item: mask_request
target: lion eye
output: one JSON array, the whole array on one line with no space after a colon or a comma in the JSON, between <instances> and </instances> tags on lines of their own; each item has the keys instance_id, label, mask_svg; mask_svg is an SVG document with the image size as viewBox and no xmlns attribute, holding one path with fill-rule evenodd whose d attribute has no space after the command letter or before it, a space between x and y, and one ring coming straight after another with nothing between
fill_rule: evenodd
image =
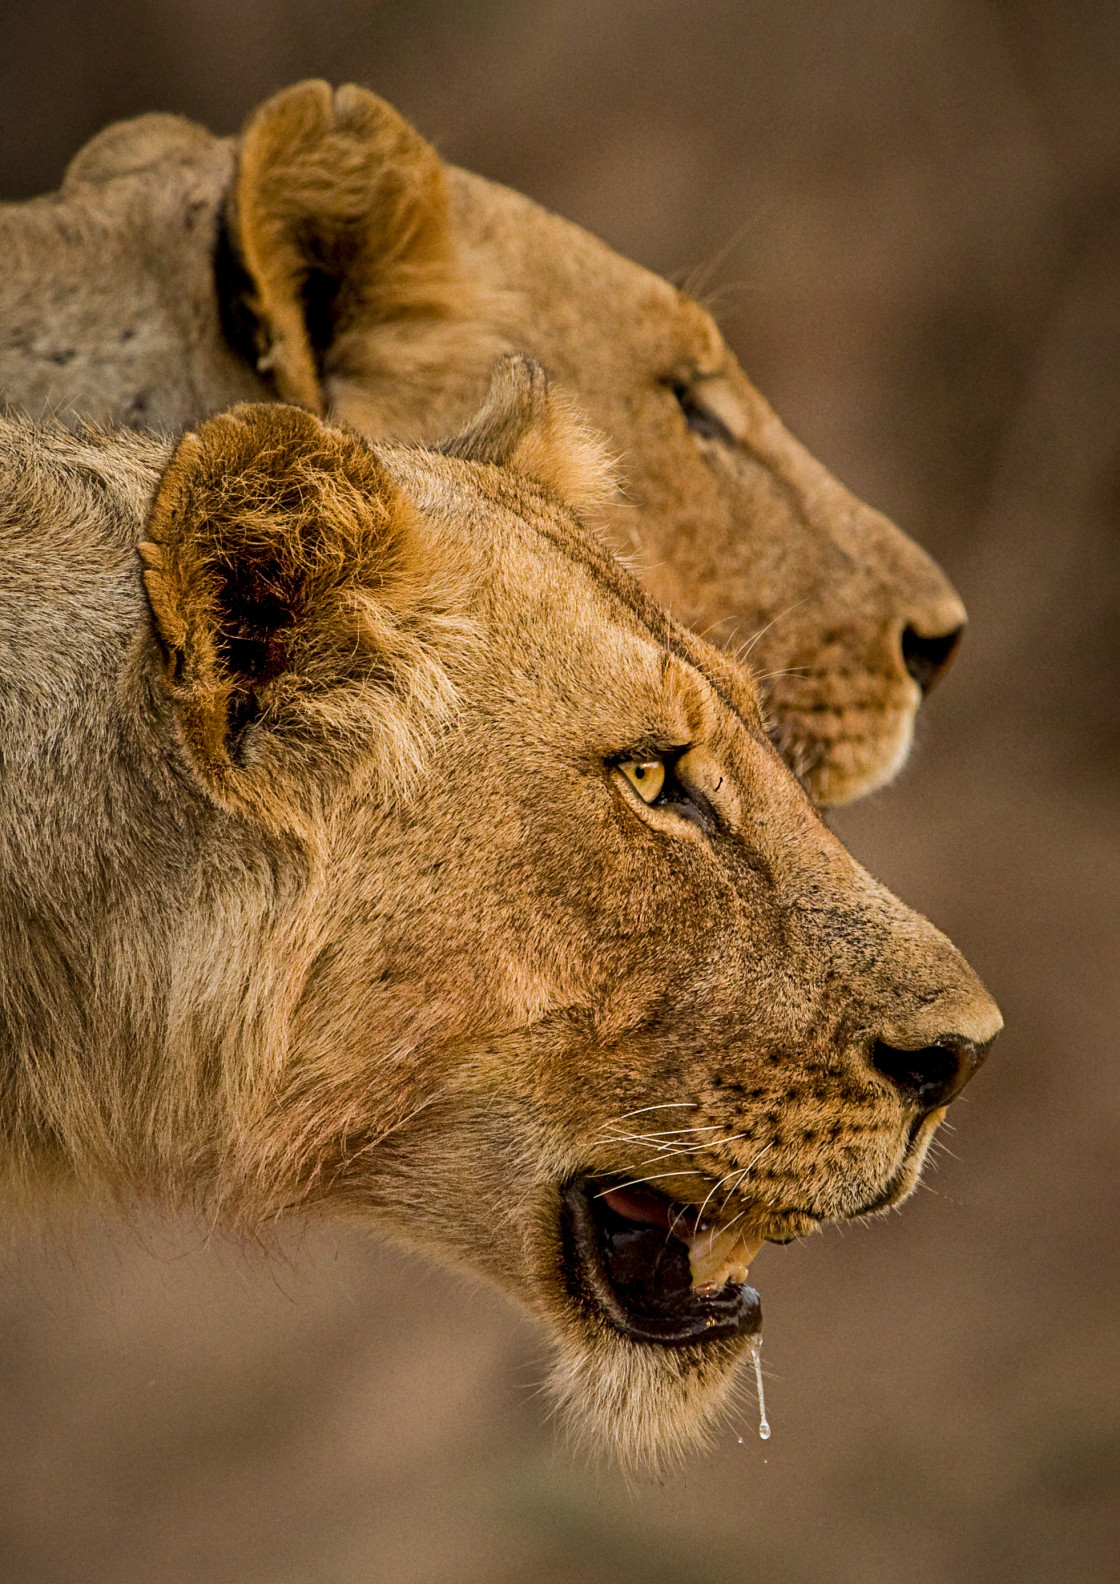
<instances>
[{"instance_id":1,"label":"lion eye","mask_svg":"<svg viewBox=\"0 0 1120 1584\"><path fill-rule=\"evenodd\" d=\"M653 805L664 787L666 778L666 766L660 758L646 760L626 760L619 762L618 767L645 803Z\"/></svg>"},{"instance_id":2,"label":"lion eye","mask_svg":"<svg viewBox=\"0 0 1120 1584\"><path fill-rule=\"evenodd\" d=\"M690 430L702 438L718 440L730 445L735 445L735 437L723 419L699 399L692 387L682 381L674 381L670 387Z\"/></svg>"}]
</instances>

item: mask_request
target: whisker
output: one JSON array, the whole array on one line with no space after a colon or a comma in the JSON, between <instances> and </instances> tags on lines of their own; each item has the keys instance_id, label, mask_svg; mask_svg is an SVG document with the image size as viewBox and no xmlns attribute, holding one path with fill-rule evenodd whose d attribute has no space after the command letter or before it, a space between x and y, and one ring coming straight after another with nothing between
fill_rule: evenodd
<instances>
[{"instance_id":1,"label":"whisker","mask_svg":"<svg viewBox=\"0 0 1120 1584\"><path fill-rule=\"evenodd\" d=\"M780 612L754 634L750 640L736 652L734 657L739 664L748 656L753 648L769 630L803 604L807 602L810 597L806 596Z\"/></svg>"},{"instance_id":2,"label":"whisker","mask_svg":"<svg viewBox=\"0 0 1120 1584\"><path fill-rule=\"evenodd\" d=\"M593 1197L603 1197L610 1192L635 1186L673 1176L686 1175L683 1170L654 1174L615 1185L613 1188L600 1191Z\"/></svg>"},{"instance_id":3,"label":"whisker","mask_svg":"<svg viewBox=\"0 0 1120 1584\"><path fill-rule=\"evenodd\" d=\"M759 683L785 676L800 675L807 675L810 668L804 666L800 667L791 667L765 673L752 673L755 682Z\"/></svg>"},{"instance_id":4,"label":"whisker","mask_svg":"<svg viewBox=\"0 0 1120 1584\"><path fill-rule=\"evenodd\" d=\"M735 1186L737 1188L742 1179L748 1174L767 1151L773 1147L773 1139L754 1156L747 1166L727 1174L717 1182L706 1197L698 1213L698 1220L702 1219L706 1206L722 1184L734 1176L738 1176L738 1181Z\"/></svg>"},{"instance_id":5,"label":"whisker","mask_svg":"<svg viewBox=\"0 0 1120 1584\"><path fill-rule=\"evenodd\" d=\"M747 1168L741 1174L737 1182L730 1187L725 1194L721 1207L721 1212L726 1209L729 1199L737 1190L743 1178L746 1174ZM732 1226L748 1212L744 1209L735 1216L728 1222L721 1222L721 1228Z\"/></svg>"},{"instance_id":6,"label":"whisker","mask_svg":"<svg viewBox=\"0 0 1120 1584\"><path fill-rule=\"evenodd\" d=\"M663 1103L642 1107L611 1119L604 1125L608 1126L614 1123L626 1120L631 1117L653 1111L665 1109L683 1108L696 1109L699 1102L672 1102L670 1103Z\"/></svg>"},{"instance_id":7,"label":"whisker","mask_svg":"<svg viewBox=\"0 0 1120 1584\"><path fill-rule=\"evenodd\" d=\"M728 1181L731 1177L739 1174L740 1168L728 1173L716 1183L705 1198L697 1212L697 1228L703 1220L706 1207L723 1182ZM709 1239L709 1253L713 1245L716 1233L719 1229L717 1225L713 1225Z\"/></svg>"},{"instance_id":8,"label":"whisker","mask_svg":"<svg viewBox=\"0 0 1120 1584\"><path fill-rule=\"evenodd\" d=\"M688 296L698 299L703 295L712 279L742 241L748 230L755 226L756 222L750 216L735 227L723 245L705 261L688 271L682 283L682 289Z\"/></svg>"},{"instance_id":9,"label":"whisker","mask_svg":"<svg viewBox=\"0 0 1120 1584\"><path fill-rule=\"evenodd\" d=\"M664 1138L668 1139L680 1137L685 1134L719 1130L719 1123L688 1128L665 1130L644 1135L619 1132L613 1132L610 1136L614 1138L621 1138L633 1140L642 1140L651 1142L659 1138Z\"/></svg>"},{"instance_id":10,"label":"whisker","mask_svg":"<svg viewBox=\"0 0 1120 1584\"><path fill-rule=\"evenodd\" d=\"M658 1153L639 1162L634 1169L642 1170L647 1164L662 1164L669 1159L679 1156L694 1153L692 1146L683 1146L676 1149L669 1148L661 1149ZM685 1168L677 1172L668 1175L683 1175Z\"/></svg>"},{"instance_id":11,"label":"whisker","mask_svg":"<svg viewBox=\"0 0 1120 1584\"><path fill-rule=\"evenodd\" d=\"M613 1131L602 1135L594 1142L601 1143L611 1143L615 1142L648 1144L658 1148L666 1148L678 1143L682 1147L697 1148L706 1147L709 1141L687 1140L672 1134L642 1135L619 1131Z\"/></svg>"},{"instance_id":12,"label":"whisker","mask_svg":"<svg viewBox=\"0 0 1120 1584\"><path fill-rule=\"evenodd\" d=\"M753 1129L749 1129L734 1135L730 1135L716 1141L704 1141L704 1147L713 1150L720 1149L729 1144L749 1137L753 1134Z\"/></svg>"}]
</instances>

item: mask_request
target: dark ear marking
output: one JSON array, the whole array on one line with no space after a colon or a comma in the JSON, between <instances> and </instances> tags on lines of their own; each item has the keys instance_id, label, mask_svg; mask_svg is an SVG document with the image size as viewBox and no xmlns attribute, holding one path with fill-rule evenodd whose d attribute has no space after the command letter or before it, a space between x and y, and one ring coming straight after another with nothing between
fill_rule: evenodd
<instances>
[{"instance_id":1,"label":"dark ear marking","mask_svg":"<svg viewBox=\"0 0 1120 1584\"><path fill-rule=\"evenodd\" d=\"M253 282L232 240L227 214L222 210L218 216L212 268L222 334L229 347L256 370L260 359L267 349L267 339L260 319L253 309Z\"/></svg>"},{"instance_id":2,"label":"dark ear marking","mask_svg":"<svg viewBox=\"0 0 1120 1584\"><path fill-rule=\"evenodd\" d=\"M390 633L418 586L414 513L366 442L291 406L240 406L206 421L182 439L158 487L140 551L163 675L188 752L210 789L233 798L251 728L261 726L262 759L252 773L268 778L282 741L303 752L344 692L378 672L393 674Z\"/></svg>"},{"instance_id":3,"label":"dark ear marking","mask_svg":"<svg viewBox=\"0 0 1120 1584\"><path fill-rule=\"evenodd\" d=\"M238 768L244 764L246 740L250 728L260 720L264 712L260 698L255 691L233 690L230 695L227 708L228 751L231 763Z\"/></svg>"},{"instance_id":4,"label":"dark ear marking","mask_svg":"<svg viewBox=\"0 0 1120 1584\"><path fill-rule=\"evenodd\" d=\"M218 214L212 268L222 334L228 346L255 370L273 384L270 339L266 325L254 308L255 292L253 279L235 245L227 211ZM298 290L307 337L318 377L323 378L325 356L335 340L343 280L323 266L310 264Z\"/></svg>"},{"instance_id":5,"label":"dark ear marking","mask_svg":"<svg viewBox=\"0 0 1120 1584\"><path fill-rule=\"evenodd\" d=\"M325 356L335 339L340 313L343 280L341 274L336 275L321 267L310 267L301 288L305 327L320 376L322 376Z\"/></svg>"},{"instance_id":6,"label":"dark ear marking","mask_svg":"<svg viewBox=\"0 0 1120 1584\"><path fill-rule=\"evenodd\" d=\"M353 84L334 90L323 81L306 81L275 94L250 117L240 140L237 171L215 244L214 267L224 331L232 347L271 379L280 396L318 413L324 409L323 381L328 371L351 373L369 352L366 341L380 326L415 327L460 319L473 301L457 263L440 156L388 104Z\"/></svg>"},{"instance_id":7,"label":"dark ear marking","mask_svg":"<svg viewBox=\"0 0 1120 1584\"><path fill-rule=\"evenodd\" d=\"M276 556L255 557L247 551L230 564L217 568L217 604L224 617L215 634L216 651L230 673L261 687L282 673L288 665L287 632L299 622L301 611L301 591L283 573Z\"/></svg>"},{"instance_id":8,"label":"dark ear marking","mask_svg":"<svg viewBox=\"0 0 1120 1584\"><path fill-rule=\"evenodd\" d=\"M261 719L265 709L260 691L284 672L289 665L289 637L301 618L301 592L285 579L276 557L255 558L248 554L217 570L218 592L217 603L224 616L215 633L215 651L233 680L227 707L230 760L239 765L247 729Z\"/></svg>"}]
</instances>

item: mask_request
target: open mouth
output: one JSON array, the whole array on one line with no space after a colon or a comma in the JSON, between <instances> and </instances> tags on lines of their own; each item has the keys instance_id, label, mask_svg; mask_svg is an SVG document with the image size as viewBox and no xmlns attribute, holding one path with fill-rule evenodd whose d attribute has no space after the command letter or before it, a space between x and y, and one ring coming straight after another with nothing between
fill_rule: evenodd
<instances>
[{"instance_id":1,"label":"open mouth","mask_svg":"<svg viewBox=\"0 0 1120 1584\"><path fill-rule=\"evenodd\" d=\"M612 1178L584 1178L569 1183L563 1191L563 1233L565 1276L572 1296L585 1305L592 1304L613 1325L632 1340L665 1346L687 1346L758 1333L762 1320L759 1294L746 1283L749 1263L763 1241L738 1221L726 1227L702 1218L697 1207L679 1204L643 1185L631 1185Z\"/></svg>"}]
</instances>

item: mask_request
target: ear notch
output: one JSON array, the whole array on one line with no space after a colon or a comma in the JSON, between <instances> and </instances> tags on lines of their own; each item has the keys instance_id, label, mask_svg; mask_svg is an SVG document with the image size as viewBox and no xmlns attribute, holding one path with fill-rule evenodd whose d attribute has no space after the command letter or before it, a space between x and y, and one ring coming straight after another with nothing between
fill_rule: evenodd
<instances>
[{"instance_id":1,"label":"ear notch","mask_svg":"<svg viewBox=\"0 0 1120 1584\"><path fill-rule=\"evenodd\" d=\"M268 100L250 119L241 138L237 174L227 207L228 245L235 255L243 305L231 313L234 344L272 377L279 395L320 414L324 406L322 383L327 357L346 372L348 337L377 325L454 317L464 306L465 291L455 261L442 163L435 151L386 102L353 84L334 90L324 80L299 83ZM246 309L254 346L246 347Z\"/></svg>"},{"instance_id":2,"label":"ear notch","mask_svg":"<svg viewBox=\"0 0 1120 1584\"><path fill-rule=\"evenodd\" d=\"M536 360L523 354L512 354L496 361L482 406L465 430L439 447L447 455L502 467L545 486L582 516L594 516L618 495L613 460L604 438L590 426L574 402L551 388L545 370Z\"/></svg>"},{"instance_id":3,"label":"ear notch","mask_svg":"<svg viewBox=\"0 0 1120 1584\"><path fill-rule=\"evenodd\" d=\"M396 660L387 612L406 610L416 581L415 516L365 442L298 409L277 405L244 405L205 422L181 441L156 493L140 552L168 687L187 749L208 788L224 802L241 803L283 779L284 764L269 752L279 739L307 748L324 722L337 729L328 700L358 678L366 679L379 667L392 676ZM242 752L246 729L262 718L267 725L255 777Z\"/></svg>"}]
</instances>

